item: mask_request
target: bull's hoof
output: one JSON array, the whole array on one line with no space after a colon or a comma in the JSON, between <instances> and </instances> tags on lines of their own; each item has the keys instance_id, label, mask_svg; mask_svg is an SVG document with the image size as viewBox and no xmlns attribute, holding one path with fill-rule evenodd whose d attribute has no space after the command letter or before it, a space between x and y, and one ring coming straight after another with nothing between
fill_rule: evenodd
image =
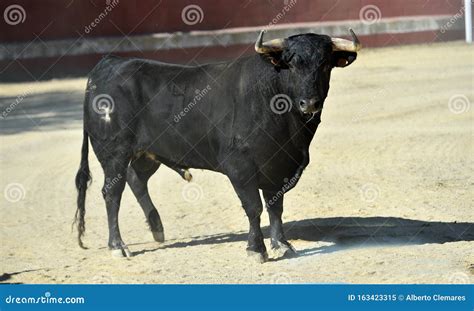
<instances>
[{"instance_id":1,"label":"bull's hoof","mask_svg":"<svg viewBox=\"0 0 474 311\"><path fill-rule=\"evenodd\" d=\"M152 231L153 237L156 242L163 243L165 241L164 232Z\"/></svg>"},{"instance_id":2,"label":"bull's hoof","mask_svg":"<svg viewBox=\"0 0 474 311\"><path fill-rule=\"evenodd\" d=\"M256 262L262 264L268 261L268 256L267 252L261 253L249 250L247 250L247 254L249 258L250 258Z\"/></svg>"},{"instance_id":3,"label":"bull's hoof","mask_svg":"<svg viewBox=\"0 0 474 311\"><path fill-rule=\"evenodd\" d=\"M184 170L184 179L189 182L191 182L193 178L193 177L189 170L185 169L187 170Z\"/></svg>"},{"instance_id":4,"label":"bull's hoof","mask_svg":"<svg viewBox=\"0 0 474 311\"><path fill-rule=\"evenodd\" d=\"M112 249L111 252L112 257L117 258L124 258L124 257L128 258L132 257L132 253L131 252L126 245L123 245L121 248L117 249Z\"/></svg>"},{"instance_id":5,"label":"bull's hoof","mask_svg":"<svg viewBox=\"0 0 474 311\"><path fill-rule=\"evenodd\" d=\"M277 241L276 243L272 243L271 252L273 258L290 257L295 255L296 253L296 249L288 242L283 242Z\"/></svg>"}]
</instances>

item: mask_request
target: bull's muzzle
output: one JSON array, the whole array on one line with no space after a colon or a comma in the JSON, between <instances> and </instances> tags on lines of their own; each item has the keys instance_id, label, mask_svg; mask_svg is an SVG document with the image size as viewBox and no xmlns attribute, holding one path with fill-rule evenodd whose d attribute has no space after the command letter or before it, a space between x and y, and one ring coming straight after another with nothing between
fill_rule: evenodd
<instances>
[{"instance_id":1,"label":"bull's muzzle","mask_svg":"<svg viewBox=\"0 0 474 311\"><path fill-rule=\"evenodd\" d=\"M305 114L310 114L319 112L322 108L321 102L316 99L312 98L310 99L304 99L300 100L299 104L299 108L302 113Z\"/></svg>"}]
</instances>

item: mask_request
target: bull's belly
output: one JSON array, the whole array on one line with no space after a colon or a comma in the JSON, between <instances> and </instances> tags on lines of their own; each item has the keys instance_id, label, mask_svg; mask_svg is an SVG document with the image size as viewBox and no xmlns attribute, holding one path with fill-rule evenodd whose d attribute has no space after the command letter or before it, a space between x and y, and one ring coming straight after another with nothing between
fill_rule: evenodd
<instances>
[{"instance_id":1,"label":"bull's belly","mask_svg":"<svg viewBox=\"0 0 474 311\"><path fill-rule=\"evenodd\" d=\"M220 170L215 156L210 151L209 146L206 141L191 142L185 138L181 137L161 137L153 141L144 142L144 140L138 144L137 151L145 151L154 155L156 159L166 165L181 168L191 168L206 169L216 171Z\"/></svg>"},{"instance_id":2,"label":"bull's belly","mask_svg":"<svg viewBox=\"0 0 474 311\"><path fill-rule=\"evenodd\" d=\"M137 142L137 149L146 149L146 151L155 154L160 161L167 165L174 165L175 167L207 169L215 171L219 171L220 167L217 160L219 156L219 146L226 143L226 139L222 137L222 129L217 129L219 124L215 124L209 120L209 116L203 118L203 113L196 109L190 110L185 116L178 120L175 120L176 111L180 111L180 103L166 102L166 105L162 105L156 104L143 118L137 126L136 132Z\"/></svg>"}]
</instances>

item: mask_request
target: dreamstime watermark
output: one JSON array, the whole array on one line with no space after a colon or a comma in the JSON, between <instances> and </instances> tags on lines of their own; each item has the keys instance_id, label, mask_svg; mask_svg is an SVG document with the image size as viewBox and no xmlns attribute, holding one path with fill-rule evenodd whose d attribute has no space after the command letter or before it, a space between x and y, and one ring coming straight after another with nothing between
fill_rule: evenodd
<instances>
[{"instance_id":1,"label":"dreamstime watermark","mask_svg":"<svg viewBox=\"0 0 474 311\"><path fill-rule=\"evenodd\" d=\"M376 184L372 183L365 183L359 190L361 199L364 201L369 202L375 202L379 196L380 194L380 190L378 186Z\"/></svg>"},{"instance_id":2,"label":"dreamstime watermark","mask_svg":"<svg viewBox=\"0 0 474 311\"><path fill-rule=\"evenodd\" d=\"M113 277L105 275L94 275L91 280L91 283L96 284L111 284L116 283Z\"/></svg>"},{"instance_id":3,"label":"dreamstime watermark","mask_svg":"<svg viewBox=\"0 0 474 311\"><path fill-rule=\"evenodd\" d=\"M197 89L195 91L195 95L192 100L188 103L188 105L184 107L184 109L174 116L174 122L177 123L190 111L193 109L195 105L203 99L208 93L212 89L210 85L208 85L203 89L201 90Z\"/></svg>"},{"instance_id":4,"label":"dreamstime watermark","mask_svg":"<svg viewBox=\"0 0 474 311\"><path fill-rule=\"evenodd\" d=\"M267 31L273 27L283 19L297 3L297 0L285 0L283 1L284 5L280 12L275 15L275 16L267 26L264 30Z\"/></svg>"},{"instance_id":5,"label":"dreamstime watermark","mask_svg":"<svg viewBox=\"0 0 474 311\"><path fill-rule=\"evenodd\" d=\"M204 18L204 13L201 7L197 5L193 4L192 4L185 7L184 7L181 13L181 17L183 22L188 25L195 25L202 22Z\"/></svg>"},{"instance_id":6,"label":"dreamstime watermark","mask_svg":"<svg viewBox=\"0 0 474 311\"><path fill-rule=\"evenodd\" d=\"M275 274L274 274L271 279L271 283L274 284L291 284L291 278L288 273L280 272Z\"/></svg>"},{"instance_id":7,"label":"dreamstime watermark","mask_svg":"<svg viewBox=\"0 0 474 311\"><path fill-rule=\"evenodd\" d=\"M267 202L267 208L270 207L281 198L282 198L285 193L287 191L295 186L299 179L299 175L295 174L291 179L285 178L284 179L284 184L282 188Z\"/></svg>"},{"instance_id":8,"label":"dreamstime watermark","mask_svg":"<svg viewBox=\"0 0 474 311\"><path fill-rule=\"evenodd\" d=\"M123 177L120 173L116 176L112 178L106 178L105 183L103 188L103 192L104 194L110 191Z\"/></svg>"},{"instance_id":9,"label":"dreamstime watermark","mask_svg":"<svg viewBox=\"0 0 474 311\"><path fill-rule=\"evenodd\" d=\"M457 272L450 274L448 277L448 282L452 284L470 284L470 278L466 273L462 272Z\"/></svg>"},{"instance_id":10,"label":"dreamstime watermark","mask_svg":"<svg viewBox=\"0 0 474 311\"><path fill-rule=\"evenodd\" d=\"M193 203L199 201L203 196L203 191L200 185L199 185L195 183L187 183L183 188L181 193L184 200L188 202Z\"/></svg>"},{"instance_id":11,"label":"dreamstime watermark","mask_svg":"<svg viewBox=\"0 0 474 311\"><path fill-rule=\"evenodd\" d=\"M10 295L5 298L5 303L8 304L84 304L85 302L84 297L53 297L50 292L45 292L43 296L33 296L15 297Z\"/></svg>"},{"instance_id":12,"label":"dreamstime watermark","mask_svg":"<svg viewBox=\"0 0 474 311\"><path fill-rule=\"evenodd\" d=\"M353 115L352 122L357 122L361 119L366 115L367 115L370 108L371 107L372 107L375 102L383 98L387 95L388 91L386 88L380 88L377 92L372 95L371 99L358 110L357 114Z\"/></svg>"},{"instance_id":13,"label":"dreamstime watermark","mask_svg":"<svg viewBox=\"0 0 474 311\"><path fill-rule=\"evenodd\" d=\"M292 105L292 101L290 97L288 95L284 94L277 94L271 98L270 103L270 107L272 111L273 112L277 114L283 114L288 112L291 111Z\"/></svg>"},{"instance_id":14,"label":"dreamstime watermark","mask_svg":"<svg viewBox=\"0 0 474 311\"><path fill-rule=\"evenodd\" d=\"M363 6L359 12L359 18L363 24L368 25L372 25L380 21L382 17L382 14L380 9L377 5L369 4L371 5L367 5Z\"/></svg>"},{"instance_id":15,"label":"dreamstime watermark","mask_svg":"<svg viewBox=\"0 0 474 311\"><path fill-rule=\"evenodd\" d=\"M26 195L26 191L23 185L19 183L9 183L4 189L4 196L6 200L12 203L15 203L20 201L24 199Z\"/></svg>"},{"instance_id":16,"label":"dreamstime watermark","mask_svg":"<svg viewBox=\"0 0 474 311\"><path fill-rule=\"evenodd\" d=\"M23 7L17 4L15 4L8 6L4 11L4 19L6 23L13 26L22 23L24 23L26 19L26 13Z\"/></svg>"},{"instance_id":17,"label":"dreamstime watermark","mask_svg":"<svg viewBox=\"0 0 474 311\"><path fill-rule=\"evenodd\" d=\"M447 31L452 27L453 27L456 22L461 19L462 19L465 13L465 8L463 5L460 10L450 18L448 22L442 26L441 25L440 32L443 34ZM471 1L471 3L474 3L474 1L472 0Z\"/></svg>"},{"instance_id":18,"label":"dreamstime watermark","mask_svg":"<svg viewBox=\"0 0 474 311\"><path fill-rule=\"evenodd\" d=\"M457 114L461 114L466 112L469 111L471 104L469 99L466 95L460 94L456 94L458 95L454 95L449 99L448 106L449 109L452 113Z\"/></svg>"},{"instance_id":19,"label":"dreamstime watermark","mask_svg":"<svg viewBox=\"0 0 474 311\"><path fill-rule=\"evenodd\" d=\"M5 119L25 98L31 94L31 91L28 90L20 94L16 97L14 102L13 102L8 106L6 107L2 113L2 118Z\"/></svg>"},{"instance_id":20,"label":"dreamstime watermark","mask_svg":"<svg viewBox=\"0 0 474 311\"><path fill-rule=\"evenodd\" d=\"M115 103L113 99L110 95L106 94L100 94L95 96L92 103L92 107L95 112L104 116L101 118L108 122L110 121L110 114L114 111L115 107Z\"/></svg>"},{"instance_id":21,"label":"dreamstime watermark","mask_svg":"<svg viewBox=\"0 0 474 311\"><path fill-rule=\"evenodd\" d=\"M85 26L84 31L88 35L94 28L98 26L105 17L119 4L119 0L107 0L105 9L88 25Z\"/></svg>"}]
</instances>

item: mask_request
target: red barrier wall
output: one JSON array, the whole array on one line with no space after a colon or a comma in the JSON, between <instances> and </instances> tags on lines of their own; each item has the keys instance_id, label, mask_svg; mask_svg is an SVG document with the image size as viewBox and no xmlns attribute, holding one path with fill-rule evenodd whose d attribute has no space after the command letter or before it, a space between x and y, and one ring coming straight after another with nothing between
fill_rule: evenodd
<instances>
[{"instance_id":1,"label":"red barrier wall","mask_svg":"<svg viewBox=\"0 0 474 311\"><path fill-rule=\"evenodd\" d=\"M36 33L42 40L78 37L80 33L85 36L115 36L178 31L203 30L265 25L271 22L289 0L226 0L222 1L210 0L165 0L161 1L145 0L121 0L107 16L106 20L101 21L89 34L83 30L103 12L109 0L5 0L0 3L1 13L11 4L21 5L25 9L26 19L24 23L12 26L1 22L0 41L8 42L34 39ZM359 19L359 13L362 7L372 4L378 7L383 18L400 16L448 14L453 15L459 11L463 0L296 0L296 4L278 23L308 22ZM203 21L195 25L188 25L183 22L181 15L183 8L191 4L195 4L202 8L203 14Z\"/></svg>"},{"instance_id":2,"label":"red barrier wall","mask_svg":"<svg viewBox=\"0 0 474 311\"><path fill-rule=\"evenodd\" d=\"M25 22L10 26L4 19L0 21L0 43L27 42L35 39L46 40L78 38L82 36L87 37L100 37L147 34L151 33L199 30L208 30L269 25L286 4L292 8L282 17L278 19L277 24L326 21L359 20L361 9L368 5L374 5L380 10L381 18L427 15L454 15L460 12L464 0L239 0L168 0L156 1L150 0L116 0L118 4L113 5L113 0L2 0L0 4L0 14L11 4L20 5L25 10L26 16ZM0 81L48 79L57 77L85 75L103 55L96 54L73 56L9 60L0 60ZM206 62L219 59L227 59L241 55L245 51L251 53L247 46L240 45L229 47L214 46L200 48L122 53L123 56L130 56L152 58L171 62L186 63L192 60L196 62ZM444 33L437 31L424 31L394 34L379 34L363 37L364 46L381 46L450 40L463 38L463 31L454 30ZM189 26L183 21L182 12L185 7L193 4L199 6L203 14L202 22ZM89 31L84 30L106 9L107 4L114 7L98 24Z\"/></svg>"}]
</instances>

